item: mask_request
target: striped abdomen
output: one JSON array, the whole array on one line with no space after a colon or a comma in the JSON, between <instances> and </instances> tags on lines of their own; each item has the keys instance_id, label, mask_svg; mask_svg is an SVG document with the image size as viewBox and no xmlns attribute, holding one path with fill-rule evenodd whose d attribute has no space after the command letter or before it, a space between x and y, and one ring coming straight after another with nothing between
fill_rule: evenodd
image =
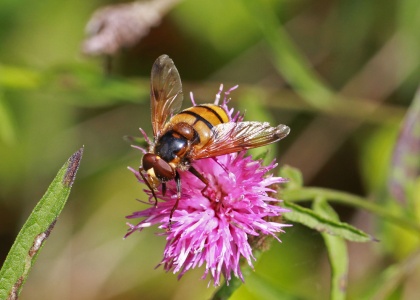
<instances>
[{"instance_id":1,"label":"striped abdomen","mask_svg":"<svg viewBox=\"0 0 420 300\"><path fill-rule=\"evenodd\" d=\"M191 125L195 132L198 139L194 144L194 147L200 148L204 146L208 141L211 137L211 129L218 124L225 123L229 121L229 117L226 112L223 108L217 105L211 104L204 104L202 105L198 105L184 110L179 113L171 118L169 122L171 124L175 124L183 122Z\"/></svg>"}]
</instances>

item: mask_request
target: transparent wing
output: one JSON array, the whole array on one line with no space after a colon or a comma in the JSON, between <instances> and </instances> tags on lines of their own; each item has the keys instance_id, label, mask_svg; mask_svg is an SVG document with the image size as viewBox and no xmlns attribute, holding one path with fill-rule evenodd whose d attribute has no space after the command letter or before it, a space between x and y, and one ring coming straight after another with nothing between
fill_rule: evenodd
<instances>
[{"instance_id":1,"label":"transparent wing","mask_svg":"<svg viewBox=\"0 0 420 300\"><path fill-rule=\"evenodd\" d=\"M206 145L200 149L194 150L191 156L192 159L197 159L217 156L263 146L277 141L285 137L289 134L290 130L288 126L282 124L275 127L270 126L268 122L230 122L217 125L212 129L213 135L212 137Z\"/></svg>"},{"instance_id":2,"label":"transparent wing","mask_svg":"<svg viewBox=\"0 0 420 300\"><path fill-rule=\"evenodd\" d=\"M181 80L178 72L172 60L166 55L161 55L153 64L151 75L151 89L150 93L151 97L151 115L153 131L155 138L159 136L168 118L169 117L179 111L181 107L183 98Z\"/></svg>"}]
</instances>

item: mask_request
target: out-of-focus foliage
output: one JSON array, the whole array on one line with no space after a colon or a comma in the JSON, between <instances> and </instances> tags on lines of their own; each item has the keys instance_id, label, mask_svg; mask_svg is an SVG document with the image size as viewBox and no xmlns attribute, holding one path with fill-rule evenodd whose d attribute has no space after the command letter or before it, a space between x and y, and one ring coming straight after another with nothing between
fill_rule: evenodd
<instances>
[{"instance_id":1,"label":"out-of-focus foliage","mask_svg":"<svg viewBox=\"0 0 420 300\"><path fill-rule=\"evenodd\" d=\"M192 90L197 102L212 102L221 82L228 88L239 83L239 88L231 93L232 106L247 111L245 119L287 124L292 130L290 135L272 148L266 158L277 157L280 165L288 164L301 170L305 186L319 186L326 189L308 189L305 199L312 200L313 193L325 192L340 221L352 224L380 240L368 243L347 243L350 263L347 287L348 299L388 298L416 299L419 292L418 234L419 180L416 173L409 183L399 181L409 191L407 201L412 207L408 214L389 192L388 178L403 166L391 162L401 124L409 110L420 81L420 4L419 0L321 1L182 0L135 46L121 51L112 58L88 58L81 54L85 27L92 13L99 7L123 2L85 1L19 1L5 0L0 3L0 257L4 259L18 231L66 157L81 145L85 146L83 165L68 203L25 285L21 299L209 299L215 290L200 279L202 269L187 273L180 281L173 275L154 268L161 259L164 240L155 236L156 227L122 240L126 231L125 216L144 207L136 198L144 200L146 196L126 166L138 167L141 153L133 149L121 138L127 135L138 136L138 126L151 133L148 89L151 64L159 55L166 53L174 60L183 80L185 96ZM325 245L320 234L295 223L281 238L282 243L273 242L271 249L260 257L246 283L234 293L232 299L269 299L280 295L294 299L326 299L330 293L330 270ZM402 161L410 166L417 166L409 161ZM343 193L326 193L336 189ZM191 105L186 98L184 106Z\"/></svg>"},{"instance_id":2,"label":"out-of-focus foliage","mask_svg":"<svg viewBox=\"0 0 420 300\"><path fill-rule=\"evenodd\" d=\"M418 122L420 118L420 90L419 90L410 107L403 124L400 135L394 150L392 165L392 171L389 177L390 194L394 197L403 205L410 209L416 210L417 203L415 198L416 194L416 182L420 172L420 159L419 155L420 143L420 122Z\"/></svg>"}]
</instances>

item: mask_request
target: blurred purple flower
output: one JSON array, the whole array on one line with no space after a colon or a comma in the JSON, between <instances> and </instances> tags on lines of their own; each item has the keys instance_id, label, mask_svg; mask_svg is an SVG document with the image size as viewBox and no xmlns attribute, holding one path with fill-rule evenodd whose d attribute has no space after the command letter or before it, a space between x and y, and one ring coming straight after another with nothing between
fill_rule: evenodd
<instances>
[{"instance_id":1,"label":"blurred purple flower","mask_svg":"<svg viewBox=\"0 0 420 300\"><path fill-rule=\"evenodd\" d=\"M151 28L158 25L163 17L171 8L177 4L180 0L152 0L148 1L138 1L107 6L99 8L93 15L86 26L86 31L87 37L83 43L82 50L85 54L94 55L114 55L122 48L129 48L139 42L142 38L148 34Z\"/></svg>"},{"instance_id":2,"label":"blurred purple flower","mask_svg":"<svg viewBox=\"0 0 420 300\"><path fill-rule=\"evenodd\" d=\"M412 191L414 185L420 173L420 118L420 90L419 88L407 112L395 146L393 152L389 177L388 181L388 185L390 192L401 205L413 205L412 201L414 201Z\"/></svg>"},{"instance_id":3,"label":"blurred purple flower","mask_svg":"<svg viewBox=\"0 0 420 300\"><path fill-rule=\"evenodd\" d=\"M127 236L134 232L156 224L162 229L167 229L163 235L167 235L167 242L161 263L167 271L179 272L180 279L187 270L206 265L203 279L210 273L216 287L220 282L220 277L222 273L228 283L231 278L231 273L243 280L243 276L240 269L240 260L243 256L251 268L254 258L249 240L249 236L271 235L280 241L275 234L283 232L282 228L289 225L267 220L278 217L287 210L277 205L281 201L269 196L275 192L273 185L287 181L285 179L266 174L276 166L274 162L267 166L262 166L262 160L254 161L250 156L246 157L244 151L212 158L198 160L194 162L194 166L209 182L208 188L202 192L205 186L203 182L190 172L181 172L182 188L182 195L178 207L173 216L171 225L169 230L169 218L170 212L176 201L176 187L174 181L167 182L168 189L164 197L159 189L156 196L163 200L158 206L134 213L126 218L146 218L136 225L129 224L130 228ZM138 171L130 168L140 182L143 182ZM146 191L150 197L149 202L153 202L150 191Z\"/></svg>"}]
</instances>

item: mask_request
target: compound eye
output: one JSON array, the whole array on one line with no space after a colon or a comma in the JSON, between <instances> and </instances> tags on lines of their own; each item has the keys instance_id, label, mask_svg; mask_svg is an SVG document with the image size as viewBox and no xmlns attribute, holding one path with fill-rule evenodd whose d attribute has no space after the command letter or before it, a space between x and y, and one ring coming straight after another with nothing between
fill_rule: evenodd
<instances>
[{"instance_id":1,"label":"compound eye","mask_svg":"<svg viewBox=\"0 0 420 300\"><path fill-rule=\"evenodd\" d=\"M143 157L142 162L142 166L145 171L149 170L154 167L155 164L158 159L156 155L151 153L146 153Z\"/></svg>"},{"instance_id":2,"label":"compound eye","mask_svg":"<svg viewBox=\"0 0 420 300\"><path fill-rule=\"evenodd\" d=\"M165 182L171 180L175 178L175 171L167 162L162 159L158 159L154 162L156 162L154 166L155 175L163 182Z\"/></svg>"}]
</instances>

